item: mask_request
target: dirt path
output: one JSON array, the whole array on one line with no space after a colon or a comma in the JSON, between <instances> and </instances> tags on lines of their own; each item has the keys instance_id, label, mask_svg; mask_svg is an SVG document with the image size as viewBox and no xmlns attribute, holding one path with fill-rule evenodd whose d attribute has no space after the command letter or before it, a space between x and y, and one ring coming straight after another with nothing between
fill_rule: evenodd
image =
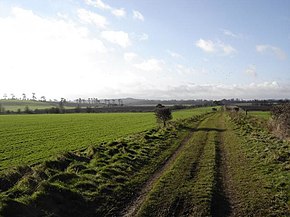
<instances>
[{"instance_id":1,"label":"dirt path","mask_svg":"<svg viewBox=\"0 0 290 217\"><path fill-rule=\"evenodd\" d=\"M218 139L216 142L216 165L217 169L216 174L216 184L214 194L212 200L212 206L211 208L212 216L219 217L225 217L230 216L231 212L231 204L229 186L227 170L227 160L225 155L225 151L221 139L221 135L218 135Z\"/></svg>"},{"instance_id":2,"label":"dirt path","mask_svg":"<svg viewBox=\"0 0 290 217\"><path fill-rule=\"evenodd\" d=\"M182 141L177 149L169 159L165 162L163 166L156 171L144 185L144 186L137 196L135 200L122 212L122 216L124 217L128 217L135 216L143 203L147 195L151 190L153 186L157 181L163 174L173 163L179 155L186 143L187 144L188 143L190 139L193 135L195 131L194 129L191 129L189 133Z\"/></svg>"},{"instance_id":3,"label":"dirt path","mask_svg":"<svg viewBox=\"0 0 290 217\"><path fill-rule=\"evenodd\" d=\"M216 166L217 170L216 171L216 175L215 179L216 183L215 189L212 200L211 212L213 217L228 217L235 216L234 197L234 190L233 192L234 187L232 183L228 168L229 166L229 159L228 154L226 148L224 144L223 136L225 135L221 131L216 138ZM224 130L225 124L222 122L222 118L219 118L219 127Z\"/></svg>"}]
</instances>

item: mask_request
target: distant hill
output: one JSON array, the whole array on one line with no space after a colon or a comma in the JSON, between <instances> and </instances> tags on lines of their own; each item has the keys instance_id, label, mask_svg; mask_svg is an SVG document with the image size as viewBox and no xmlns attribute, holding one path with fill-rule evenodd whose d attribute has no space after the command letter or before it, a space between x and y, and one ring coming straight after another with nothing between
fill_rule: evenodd
<instances>
[{"instance_id":1,"label":"distant hill","mask_svg":"<svg viewBox=\"0 0 290 217\"><path fill-rule=\"evenodd\" d=\"M39 109L44 109L54 107L58 105L58 103L56 102L45 102L29 100L13 100L11 99L7 100L2 100L4 99L0 100L0 104L3 109L3 106L5 110L16 111L19 109L22 111L24 111L28 105L28 108L32 110Z\"/></svg>"},{"instance_id":2,"label":"distant hill","mask_svg":"<svg viewBox=\"0 0 290 217\"><path fill-rule=\"evenodd\" d=\"M195 106L200 105L204 106L209 105L213 105L213 101L211 100L157 100L141 99L127 98L123 98L122 101L124 105L133 106L154 106L158 104L169 105L167 106L176 105L186 105Z\"/></svg>"}]
</instances>

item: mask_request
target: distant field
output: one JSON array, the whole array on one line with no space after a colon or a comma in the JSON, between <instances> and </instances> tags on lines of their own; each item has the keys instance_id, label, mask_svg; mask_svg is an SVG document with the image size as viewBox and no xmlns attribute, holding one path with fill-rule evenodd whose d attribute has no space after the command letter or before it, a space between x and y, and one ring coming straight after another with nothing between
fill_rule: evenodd
<instances>
[{"instance_id":1,"label":"distant field","mask_svg":"<svg viewBox=\"0 0 290 217\"><path fill-rule=\"evenodd\" d=\"M270 117L270 112L268 111L252 111L248 113L254 116L268 120Z\"/></svg>"},{"instance_id":2,"label":"distant field","mask_svg":"<svg viewBox=\"0 0 290 217\"><path fill-rule=\"evenodd\" d=\"M43 115L0 115L0 171L7 168L24 164L31 164L42 161L57 153L70 150L77 150L88 146L91 144L97 144L103 141L108 141L128 135L150 129L156 126L156 121L153 113L101 113L97 114L75 114ZM173 119L177 119L186 118L194 115L203 113L211 110L211 108L196 108L198 109L182 110L173 113Z\"/></svg>"},{"instance_id":3,"label":"distant field","mask_svg":"<svg viewBox=\"0 0 290 217\"><path fill-rule=\"evenodd\" d=\"M213 107L199 107L201 108L187 109L178 111L173 113L173 119L182 119L192 117L193 115L197 115L208 112L211 112ZM214 107L217 108L219 107Z\"/></svg>"},{"instance_id":4,"label":"distant field","mask_svg":"<svg viewBox=\"0 0 290 217\"><path fill-rule=\"evenodd\" d=\"M22 111L24 111L27 105L31 110L40 109L45 109L50 108L55 106L55 104L48 102L43 102L28 100L0 100L0 104L4 107L6 111L8 110L16 112L19 108Z\"/></svg>"}]
</instances>

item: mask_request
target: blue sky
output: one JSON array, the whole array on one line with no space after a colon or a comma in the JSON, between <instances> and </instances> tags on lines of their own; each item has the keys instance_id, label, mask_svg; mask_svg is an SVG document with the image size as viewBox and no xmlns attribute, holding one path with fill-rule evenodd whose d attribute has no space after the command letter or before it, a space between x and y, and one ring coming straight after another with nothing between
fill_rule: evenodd
<instances>
[{"instance_id":1,"label":"blue sky","mask_svg":"<svg viewBox=\"0 0 290 217\"><path fill-rule=\"evenodd\" d=\"M25 92L29 97L33 91L39 97L44 95L48 98L58 98L63 97L71 99L80 97L115 98L129 97L151 99L212 99L235 98L251 99L290 98L290 1L248 0L235 1L225 0L218 1L156 0L137 1L129 0L38 0L0 0L0 69L1 77L0 96L12 93L19 97Z\"/></svg>"}]
</instances>

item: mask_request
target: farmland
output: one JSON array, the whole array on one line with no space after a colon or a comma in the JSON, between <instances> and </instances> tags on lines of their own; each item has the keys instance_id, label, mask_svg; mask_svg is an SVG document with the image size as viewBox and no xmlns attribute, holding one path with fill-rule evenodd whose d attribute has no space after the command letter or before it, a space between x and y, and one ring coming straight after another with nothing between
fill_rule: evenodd
<instances>
[{"instance_id":1,"label":"farmland","mask_svg":"<svg viewBox=\"0 0 290 217\"><path fill-rule=\"evenodd\" d=\"M96 145L103 141L110 141L125 136L153 128L156 126L156 121L153 113L110 113L108 114L77 114L43 115L4 115L0 116L0 171L12 167L24 164L33 164L44 160L60 152L78 150L92 145ZM196 109L183 110L172 113L174 119L186 118L195 114L199 114L207 112L212 108L198 108Z\"/></svg>"},{"instance_id":2,"label":"farmland","mask_svg":"<svg viewBox=\"0 0 290 217\"><path fill-rule=\"evenodd\" d=\"M289 156L290 146L288 142L280 140L271 135L266 129L257 125L254 118L240 114L221 112L196 115L191 118L176 121L163 128L148 129L140 133L131 134L110 142L103 142L96 145L92 145L80 151L63 153L32 167L23 166L0 176L0 215L5 216L103 216L261 216L289 216L290 177L289 172Z\"/></svg>"},{"instance_id":3,"label":"farmland","mask_svg":"<svg viewBox=\"0 0 290 217\"><path fill-rule=\"evenodd\" d=\"M268 111L253 111L249 112L249 114L257 117L262 118L266 120L268 120L270 117L270 112Z\"/></svg>"}]
</instances>

